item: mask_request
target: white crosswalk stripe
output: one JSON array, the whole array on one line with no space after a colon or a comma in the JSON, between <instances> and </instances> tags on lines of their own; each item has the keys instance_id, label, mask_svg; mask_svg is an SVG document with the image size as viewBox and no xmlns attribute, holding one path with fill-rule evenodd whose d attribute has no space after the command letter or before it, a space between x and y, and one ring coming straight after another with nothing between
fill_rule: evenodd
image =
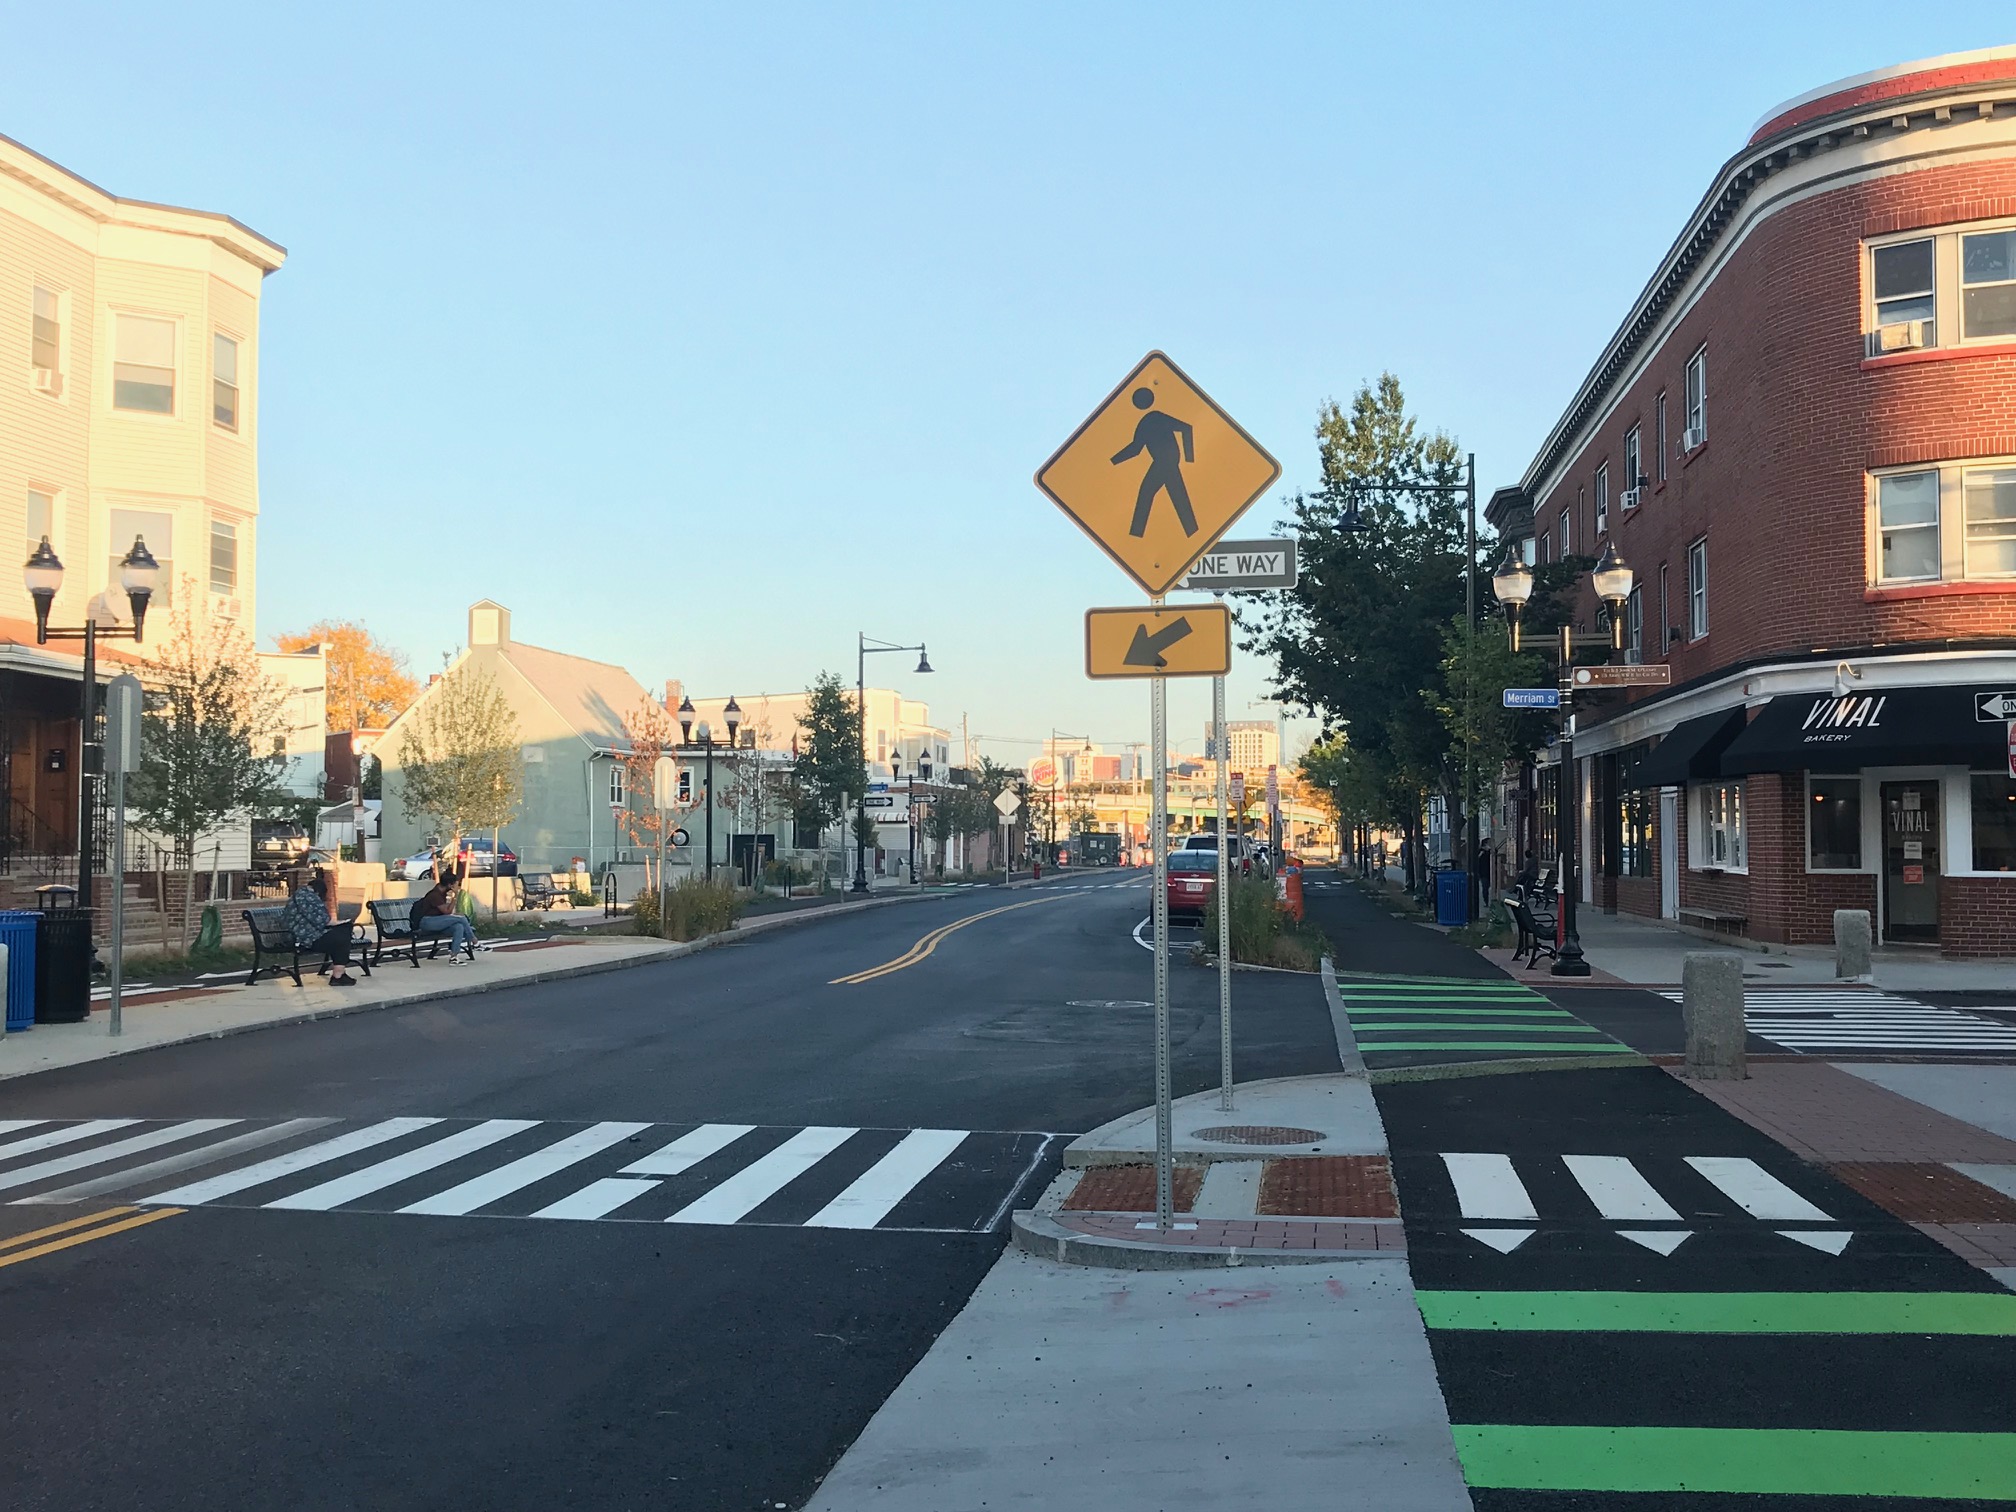
<instances>
[{"instance_id":1,"label":"white crosswalk stripe","mask_svg":"<svg viewBox=\"0 0 2016 1512\"><path fill-rule=\"evenodd\" d=\"M1831 1051L1964 1052L2016 1054L2016 1027L1963 1010L1927 1004L1876 989L1816 987L1770 987L1745 989L1746 1026L1753 1034L1800 1053L1825 1053ZM1665 990L1661 995L1678 1004L1684 997L1679 990Z\"/></svg>"},{"instance_id":2,"label":"white crosswalk stripe","mask_svg":"<svg viewBox=\"0 0 2016 1512\"><path fill-rule=\"evenodd\" d=\"M505 1218L967 1233L991 1231L1032 1181L1041 1185L1043 1156L1060 1136L1039 1132L833 1127L771 1128L750 1124L657 1125L645 1122L559 1123L531 1119L398 1117L361 1125L314 1118L245 1119L16 1121L5 1130L22 1136L0 1146L0 1189L13 1204L59 1205L110 1196L139 1206L226 1207L295 1213L366 1212L434 1218ZM185 1175L207 1165L214 1173L192 1181Z\"/></svg>"},{"instance_id":3,"label":"white crosswalk stripe","mask_svg":"<svg viewBox=\"0 0 2016 1512\"><path fill-rule=\"evenodd\" d=\"M1586 1236L1590 1228L1588 1214L1570 1194L1578 1192L1606 1231L1661 1255L1670 1255L1704 1229L1729 1230L1733 1216L1710 1193L1717 1194L1773 1235L1832 1255L1843 1253L1854 1233L1835 1227L1839 1221L1748 1157L1706 1156L1662 1158L1570 1153L1554 1157L1465 1152L1438 1156L1453 1190L1463 1235L1507 1255L1550 1227ZM1562 1184L1556 1173L1564 1171L1573 1185Z\"/></svg>"}]
</instances>

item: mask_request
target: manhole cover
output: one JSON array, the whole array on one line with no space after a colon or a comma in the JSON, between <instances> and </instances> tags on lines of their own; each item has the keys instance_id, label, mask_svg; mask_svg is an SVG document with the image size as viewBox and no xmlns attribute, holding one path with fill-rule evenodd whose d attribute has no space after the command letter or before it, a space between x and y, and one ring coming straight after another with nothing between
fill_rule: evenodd
<instances>
[{"instance_id":1,"label":"manhole cover","mask_svg":"<svg viewBox=\"0 0 2016 1512\"><path fill-rule=\"evenodd\" d=\"M1069 1000L1066 1005L1071 1007L1100 1010L1131 1009L1153 1007L1152 1003L1140 1000Z\"/></svg>"},{"instance_id":2,"label":"manhole cover","mask_svg":"<svg viewBox=\"0 0 2016 1512\"><path fill-rule=\"evenodd\" d=\"M1326 1136L1322 1131L1290 1126L1233 1125L1203 1128L1193 1131L1192 1137L1210 1142L1244 1145L1292 1145L1320 1143Z\"/></svg>"}]
</instances>

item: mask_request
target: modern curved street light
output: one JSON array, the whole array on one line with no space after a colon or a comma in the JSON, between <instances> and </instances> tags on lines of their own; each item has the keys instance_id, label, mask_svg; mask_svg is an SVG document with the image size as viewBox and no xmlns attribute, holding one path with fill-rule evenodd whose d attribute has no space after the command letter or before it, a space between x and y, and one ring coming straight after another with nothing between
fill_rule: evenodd
<instances>
[{"instance_id":1,"label":"modern curved street light","mask_svg":"<svg viewBox=\"0 0 2016 1512\"><path fill-rule=\"evenodd\" d=\"M920 653L915 672L920 675L933 673L925 644L901 645L876 641L857 631L857 734L861 766L861 788L858 794L855 823L856 869L851 892L864 895L870 891L865 869L865 826L866 769L865 656L871 654L916 650Z\"/></svg>"}]
</instances>

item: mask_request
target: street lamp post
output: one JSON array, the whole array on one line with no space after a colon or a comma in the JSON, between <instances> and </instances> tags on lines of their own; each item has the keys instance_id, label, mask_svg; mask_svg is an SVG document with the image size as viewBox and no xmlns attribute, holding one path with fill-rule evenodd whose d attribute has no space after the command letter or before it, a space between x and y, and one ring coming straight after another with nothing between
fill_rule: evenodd
<instances>
[{"instance_id":1,"label":"street lamp post","mask_svg":"<svg viewBox=\"0 0 2016 1512\"><path fill-rule=\"evenodd\" d=\"M713 861L714 796L712 790L713 755L715 747L710 724L702 720L698 726L700 742L704 749L705 771L703 786L705 809L704 827L706 852L703 876L711 880ZM694 727L694 708L689 697L683 697L677 713L682 732L682 744L691 744ZM729 745L733 749L741 711L732 695L722 713L729 732Z\"/></svg>"},{"instance_id":2,"label":"street lamp post","mask_svg":"<svg viewBox=\"0 0 2016 1512\"><path fill-rule=\"evenodd\" d=\"M1612 541L1591 574L1593 587L1609 611L1610 626L1608 636L1578 633L1570 623L1560 626L1555 652L1561 721L1560 762L1557 774L1557 849L1560 859L1559 903L1560 937L1552 975L1589 976L1591 971L1580 944L1576 918L1580 887L1577 862L1577 779L1574 754L1573 665L1576 650L1598 645L1614 652L1622 649L1624 609L1635 577ZM1515 652L1521 649L1521 618L1534 589L1534 576L1515 543L1493 578L1493 590L1507 616L1510 645Z\"/></svg>"},{"instance_id":3,"label":"street lamp post","mask_svg":"<svg viewBox=\"0 0 2016 1512\"><path fill-rule=\"evenodd\" d=\"M53 640L77 639L83 641L79 756L80 798L78 825L78 906L87 910L93 908L93 834L97 780L102 766L102 747L97 738L96 642L100 636L142 642L146 613L159 575L159 564L137 534L132 548L119 564L120 587L126 592L133 615L132 629L110 625L101 629L88 609L82 627L53 627L47 622L65 570L45 535L24 566L24 582L35 606L38 645Z\"/></svg>"},{"instance_id":4,"label":"street lamp post","mask_svg":"<svg viewBox=\"0 0 2016 1512\"><path fill-rule=\"evenodd\" d=\"M874 641L857 631L857 726L861 768L861 787L857 799L855 826L856 854L856 871L851 891L865 895L869 890L865 867L865 831L866 761L865 656L876 653L919 651L919 659L915 672L927 675L934 670L929 663L925 644L903 645Z\"/></svg>"}]
</instances>

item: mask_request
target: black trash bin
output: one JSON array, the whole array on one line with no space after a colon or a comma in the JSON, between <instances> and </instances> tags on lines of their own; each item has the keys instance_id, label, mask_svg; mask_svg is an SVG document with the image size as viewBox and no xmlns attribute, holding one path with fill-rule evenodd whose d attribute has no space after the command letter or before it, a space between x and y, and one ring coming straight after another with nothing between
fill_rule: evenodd
<instances>
[{"instance_id":1,"label":"black trash bin","mask_svg":"<svg viewBox=\"0 0 2016 1512\"><path fill-rule=\"evenodd\" d=\"M39 1024L83 1022L89 1018L92 950L89 910L72 907L43 910L37 915L35 1022Z\"/></svg>"}]
</instances>

